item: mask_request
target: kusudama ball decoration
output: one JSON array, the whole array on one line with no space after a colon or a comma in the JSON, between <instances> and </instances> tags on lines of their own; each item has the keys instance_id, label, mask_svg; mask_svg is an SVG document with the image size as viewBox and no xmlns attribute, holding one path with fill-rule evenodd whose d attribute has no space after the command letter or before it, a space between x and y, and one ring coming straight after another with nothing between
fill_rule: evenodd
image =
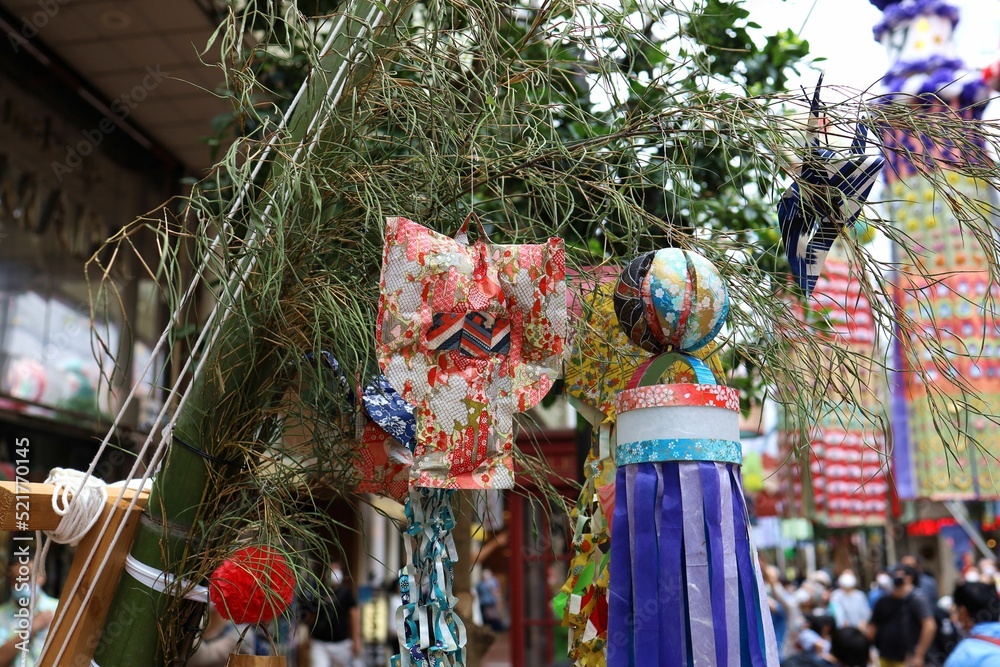
<instances>
[{"instance_id":1,"label":"kusudama ball decoration","mask_svg":"<svg viewBox=\"0 0 1000 667\"><path fill-rule=\"evenodd\" d=\"M614 309L620 324L629 338L644 350L657 354L673 350L690 353L707 345L721 330L729 310L729 297L725 282L713 264L699 253L676 248L668 248L648 252L631 261L620 274L614 295Z\"/></svg>"},{"instance_id":2,"label":"kusudama ball decoration","mask_svg":"<svg viewBox=\"0 0 1000 667\"><path fill-rule=\"evenodd\" d=\"M295 585L295 577L282 554L267 546L248 546L238 550L218 567L211 576L209 585L210 599L222 616L238 624L252 624L267 623L288 608L293 598Z\"/></svg>"}]
</instances>

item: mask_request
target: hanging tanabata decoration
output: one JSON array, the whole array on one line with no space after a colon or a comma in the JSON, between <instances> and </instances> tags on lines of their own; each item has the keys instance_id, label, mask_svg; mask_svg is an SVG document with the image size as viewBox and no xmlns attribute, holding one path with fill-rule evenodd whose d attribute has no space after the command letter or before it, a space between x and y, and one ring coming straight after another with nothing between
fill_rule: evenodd
<instances>
[{"instance_id":1,"label":"hanging tanabata decoration","mask_svg":"<svg viewBox=\"0 0 1000 667\"><path fill-rule=\"evenodd\" d=\"M564 246L562 239L552 238L546 244L490 245L481 224L479 241L470 246L467 240L468 219L453 239L406 219L396 216L387 220L377 331L379 362L391 385L416 408L417 442L411 476L416 486L451 488L512 488L513 414L530 409L540 401L561 373L567 329Z\"/></svg>"},{"instance_id":2,"label":"hanging tanabata decoration","mask_svg":"<svg viewBox=\"0 0 1000 667\"><path fill-rule=\"evenodd\" d=\"M454 610L456 599L450 594L456 553L451 534L454 522L450 501L454 488L511 488L513 484L513 414L535 406L560 376L567 329L564 247L561 238L534 245L491 245L477 217L480 239L470 246L466 234L471 215L452 239L402 217L388 218L382 272L377 330L379 362L391 386L415 408L416 440L411 477L412 490L406 504L408 560L399 580L404 602L396 615L401 648L394 665L464 665L465 628Z\"/></svg>"},{"instance_id":3,"label":"hanging tanabata decoration","mask_svg":"<svg viewBox=\"0 0 1000 667\"><path fill-rule=\"evenodd\" d=\"M620 271L617 267L593 267L586 276L578 276L579 283L573 291L580 297L570 304L570 312L577 320L566 372L567 395L571 404L593 427L595 441L584 466L584 481L578 501L570 516L570 524L574 530L571 559L567 579L555 601L556 614L571 631L567 653L579 667L597 666L606 664L605 646L607 639L607 592L609 584L610 536L614 507L616 465L613 456L615 411L614 400L617 392L626 388L638 370L648 370L652 358L626 336L616 317L613 298ZM721 378L721 368L717 356L710 356L709 363ZM709 354L716 348L710 343L697 351L698 355ZM674 369L658 365L659 371L670 374Z\"/></svg>"},{"instance_id":4,"label":"hanging tanabata decoration","mask_svg":"<svg viewBox=\"0 0 1000 667\"><path fill-rule=\"evenodd\" d=\"M778 204L778 216L785 252L795 279L805 294L809 296L822 270L827 254L841 231L855 224L884 164L884 159L877 149L869 146L864 118L857 123L853 143L849 149L835 149L821 144L819 131L822 120L820 104L821 76L812 97L807 128L807 147L809 151L796 182L786 190Z\"/></svg>"},{"instance_id":5,"label":"hanging tanabata decoration","mask_svg":"<svg viewBox=\"0 0 1000 667\"><path fill-rule=\"evenodd\" d=\"M267 623L283 612L290 604L294 596L295 578L283 555L267 546L248 546L238 550L218 567L210 577L209 593L211 602L216 606L223 618L229 619L238 624L254 624Z\"/></svg>"},{"instance_id":6,"label":"hanging tanabata decoration","mask_svg":"<svg viewBox=\"0 0 1000 667\"><path fill-rule=\"evenodd\" d=\"M407 560L399 578L402 603L396 612L397 637L400 641L400 653L392 657L392 667L459 667L465 663L466 632L464 624L455 611L457 599L452 593L453 567L458 557L452 534L455 523L451 502L452 489L416 488L411 490L405 506L407 528L404 537Z\"/></svg>"},{"instance_id":7,"label":"hanging tanabata decoration","mask_svg":"<svg viewBox=\"0 0 1000 667\"><path fill-rule=\"evenodd\" d=\"M983 248L983 236L972 232L970 218L995 218L994 191L988 182L955 171L963 165L982 166L991 164L976 126L997 82L996 65L983 70L968 68L956 54L953 30L959 19L959 8L943 0L899 2L872 0L885 13L873 36L886 47L891 67L882 81L886 104L907 104L923 118L917 126L929 128L957 117L969 120L968 131L943 140L891 126L883 127L883 142L888 161L884 174L888 217L904 241L894 246L896 304L909 336L894 335L894 354L891 390L895 487L901 498L964 499L1000 497L995 461L1000 454L1000 433L987 415L1000 414L1000 334L993 301L1000 294L988 268L992 248ZM956 195L947 198L935 192L934 182L945 180ZM955 415L954 422L934 417L947 409ZM933 352L921 340L941 341Z\"/></svg>"},{"instance_id":8,"label":"hanging tanabata decoration","mask_svg":"<svg viewBox=\"0 0 1000 667\"><path fill-rule=\"evenodd\" d=\"M718 385L709 367L689 354L708 344L722 329L729 307L727 287L715 267L701 255L680 249L667 249L641 256L626 268L618 285L616 306L624 329L638 345L667 352L643 365L628 388L617 395L616 505L612 529L607 664L613 667L656 665L713 665L719 667L778 667L778 653L753 542L740 478L739 401L737 390ZM657 384L665 369L684 364L686 383Z\"/></svg>"}]
</instances>

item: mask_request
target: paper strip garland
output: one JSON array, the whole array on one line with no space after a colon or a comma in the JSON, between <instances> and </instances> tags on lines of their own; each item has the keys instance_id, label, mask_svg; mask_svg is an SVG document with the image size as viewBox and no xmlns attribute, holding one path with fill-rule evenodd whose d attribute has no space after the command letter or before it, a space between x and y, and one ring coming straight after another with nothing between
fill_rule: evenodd
<instances>
[{"instance_id":1,"label":"paper strip garland","mask_svg":"<svg viewBox=\"0 0 1000 667\"><path fill-rule=\"evenodd\" d=\"M455 610L457 599L452 593L454 574L453 567L458 557L452 533L455 523L451 501L453 490L416 488L411 491L405 505L407 526L404 538L407 562L399 576L402 603L396 612L396 624L401 652L391 658L391 667L461 667L465 664L466 628Z\"/></svg>"}]
</instances>

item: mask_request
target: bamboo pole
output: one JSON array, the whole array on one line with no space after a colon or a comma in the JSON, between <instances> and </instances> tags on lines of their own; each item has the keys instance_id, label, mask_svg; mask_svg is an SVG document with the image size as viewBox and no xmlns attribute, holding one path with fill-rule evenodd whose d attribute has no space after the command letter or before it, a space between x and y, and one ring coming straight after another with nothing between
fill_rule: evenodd
<instances>
[{"instance_id":1,"label":"bamboo pole","mask_svg":"<svg viewBox=\"0 0 1000 667\"><path fill-rule=\"evenodd\" d=\"M267 407L281 389L273 371L275 350L266 348L265 338L258 329L230 317L222 326L210 362L204 366L213 372L197 374L184 409L177 414L173 433L194 448L215 455L226 443L212 441L222 425L237 426L239 417ZM219 490L210 483L219 472L218 465L189 449L170 444L163 466L156 477L145 515L130 552L139 561L162 572L183 573L197 568L199 554L210 545L193 544L191 537L201 513L210 508ZM131 576L121 578L104 628L118 627L121 632L105 634L97 648L93 662L100 667L166 666L164 638L172 638L171 652L181 652L194 636L190 629L197 626L204 604L186 601L179 605L167 596L144 587ZM345 56L357 35L369 35L367 21L356 21L340 35L320 63L320 76L313 75L288 126L293 146L312 140L313 122L328 103L331 73L347 72L345 89L367 74L368 62L348 70ZM372 17L376 7L387 7L369 0L358 0L354 17ZM287 155L276 150L271 167L272 176L280 172ZM237 391L226 385L225 377L240 385Z\"/></svg>"}]
</instances>

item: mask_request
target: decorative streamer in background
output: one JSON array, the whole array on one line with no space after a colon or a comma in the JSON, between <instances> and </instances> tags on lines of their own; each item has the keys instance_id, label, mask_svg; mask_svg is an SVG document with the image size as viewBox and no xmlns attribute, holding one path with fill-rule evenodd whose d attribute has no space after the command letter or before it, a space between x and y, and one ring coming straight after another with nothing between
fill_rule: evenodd
<instances>
[{"instance_id":1,"label":"decorative streamer in background","mask_svg":"<svg viewBox=\"0 0 1000 667\"><path fill-rule=\"evenodd\" d=\"M791 516L807 516L820 523L837 528L865 525L880 526L885 524L888 508L887 460L883 430L861 417L866 409L873 412L879 407L881 383L874 364L855 380L836 376L839 360L832 353L822 360L824 378L816 382L828 383L827 376L832 377L837 396L833 405L825 411L811 431L808 459L797 461L793 455L800 435L788 430L788 422L783 416L779 423L778 438L783 460L787 461L779 475L790 492L789 502L803 506L792 512ZM874 313L861 281L839 245L834 247L813 292L813 298L804 305L813 311L812 318L823 317L824 326L815 328L815 335L828 338L840 349L856 355L859 368L876 356ZM803 319L807 319L800 306L793 304Z\"/></svg>"},{"instance_id":2,"label":"decorative streamer in background","mask_svg":"<svg viewBox=\"0 0 1000 667\"><path fill-rule=\"evenodd\" d=\"M960 9L946 2L905 4L883 0L872 0L885 14L873 32L888 49L891 66L882 82L887 103L910 105L929 130L950 119L962 118L968 127L948 140L886 126L882 133L888 163L884 173L888 215L905 245L894 244L893 255L897 326L892 367L903 371L893 374L892 406L896 489L901 499L1000 499L1000 484L993 473L1000 450L1000 434L988 416L1000 413L1000 330L994 311L999 286L990 277L990 259L978 235L970 233L970 218L996 216L991 200L997 195L990 183L958 173L951 166L988 164L985 140L973 122L981 120L998 68L970 69L954 54L953 33ZM949 198L936 191L932 178L945 181L956 191ZM933 354L922 340L942 341L941 354ZM901 333L898 323L905 320L907 333ZM940 412L957 406L945 419Z\"/></svg>"}]
</instances>

